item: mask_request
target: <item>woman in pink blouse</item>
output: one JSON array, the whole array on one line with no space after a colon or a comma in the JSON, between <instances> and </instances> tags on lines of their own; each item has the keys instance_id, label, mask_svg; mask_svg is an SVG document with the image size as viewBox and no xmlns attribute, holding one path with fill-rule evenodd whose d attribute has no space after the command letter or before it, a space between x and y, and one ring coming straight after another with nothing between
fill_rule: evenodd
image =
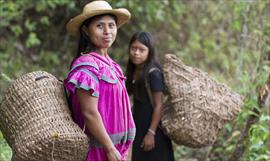
<instances>
[{"instance_id":1,"label":"woman in pink blouse","mask_svg":"<svg viewBox=\"0 0 270 161\"><path fill-rule=\"evenodd\" d=\"M87 157L87 161L121 161L126 160L128 149L135 137L135 127L131 112L130 104L125 85L125 78L121 69L118 64L111 59L108 54L108 50L116 38L118 28L130 19L130 13L125 9L112 9L110 5L105 1L94 1L84 6L82 13L70 20L67 25L67 31L74 36L79 36L78 54L72 61L70 70L67 77L64 82L65 87L69 93L69 101L72 108L72 115L74 120L85 132L90 138L90 145Z\"/></svg>"}]
</instances>

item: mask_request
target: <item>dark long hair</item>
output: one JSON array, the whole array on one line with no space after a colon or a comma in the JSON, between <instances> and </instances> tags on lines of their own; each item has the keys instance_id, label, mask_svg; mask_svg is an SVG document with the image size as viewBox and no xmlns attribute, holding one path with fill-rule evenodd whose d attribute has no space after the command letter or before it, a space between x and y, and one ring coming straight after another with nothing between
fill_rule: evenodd
<instances>
[{"instance_id":1,"label":"dark long hair","mask_svg":"<svg viewBox=\"0 0 270 161\"><path fill-rule=\"evenodd\" d=\"M79 29L80 35L78 43L77 54L73 59L70 66L71 67L76 58L77 58L83 54L86 53L91 52L96 50L96 46L89 40L89 37L86 32L85 29L87 29L92 22L99 19L104 16L111 16L115 21L115 23L117 23L117 19L115 15L111 14L102 14L100 15L94 16L88 19L83 22Z\"/></svg>"},{"instance_id":2,"label":"dark long hair","mask_svg":"<svg viewBox=\"0 0 270 161\"><path fill-rule=\"evenodd\" d=\"M152 36L149 32L140 31L140 32L135 33L132 37L129 43L129 53L130 51L131 46L136 40L138 41L147 47L148 47L148 56L146 61L144 65L143 71L141 76L144 78L148 78L148 72L151 68L155 67L160 69L161 72L162 70L161 66L157 58L156 53L155 47L154 40ZM126 70L127 79L126 83L127 89L129 94L133 94L132 89L131 87L134 73L136 69L136 67L134 63L133 64L130 58L129 58Z\"/></svg>"}]
</instances>

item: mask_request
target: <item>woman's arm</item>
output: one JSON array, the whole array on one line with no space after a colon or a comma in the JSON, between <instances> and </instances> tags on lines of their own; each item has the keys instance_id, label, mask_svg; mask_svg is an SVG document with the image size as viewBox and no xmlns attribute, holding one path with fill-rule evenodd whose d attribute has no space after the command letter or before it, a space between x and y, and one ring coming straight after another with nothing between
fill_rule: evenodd
<instances>
[{"instance_id":1,"label":"woman's arm","mask_svg":"<svg viewBox=\"0 0 270 161\"><path fill-rule=\"evenodd\" d=\"M162 113L163 103L163 92L152 92L153 104L153 111L152 118L150 126L148 130L148 132L144 138L144 139L141 146L145 151L148 151L154 148L155 146L155 133L160 121Z\"/></svg>"},{"instance_id":2,"label":"woman's arm","mask_svg":"<svg viewBox=\"0 0 270 161\"><path fill-rule=\"evenodd\" d=\"M121 160L121 156L117 149L116 149L109 136L105 128L101 117L99 112L98 111L98 98L91 96L88 91L81 89L77 89L76 93L78 97L80 104L81 109L85 119L86 125L89 130L94 137L103 145L107 153L107 156L109 160L111 160L116 161Z\"/></svg>"}]
</instances>

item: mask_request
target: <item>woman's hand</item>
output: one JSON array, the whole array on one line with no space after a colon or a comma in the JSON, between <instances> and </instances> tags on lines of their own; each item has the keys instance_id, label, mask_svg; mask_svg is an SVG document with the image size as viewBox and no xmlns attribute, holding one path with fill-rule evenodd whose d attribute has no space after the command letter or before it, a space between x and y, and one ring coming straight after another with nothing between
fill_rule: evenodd
<instances>
[{"instance_id":1,"label":"woman's hand","mask_svg":"<svg viewBox=\"0 0 270 161\"><path fill-rule=\"evenodd\" d=\"M148 151L152 150L155 146L155 136L153 134L149 133L148 132L145 136L141 145L141 149L142 147L144 151Z\"/></svg>"},{"instance_id":2,"label":"woman's hand","mask_svg":"<svg viewBox=\"0 0 270 161\"><path fill-rule=\"evenodd\" d=\"M108 161L121 161L121 156L118 150L113 146L113 147L111 148L107 151L107 155Z\"/></svg>"}]
</instances>

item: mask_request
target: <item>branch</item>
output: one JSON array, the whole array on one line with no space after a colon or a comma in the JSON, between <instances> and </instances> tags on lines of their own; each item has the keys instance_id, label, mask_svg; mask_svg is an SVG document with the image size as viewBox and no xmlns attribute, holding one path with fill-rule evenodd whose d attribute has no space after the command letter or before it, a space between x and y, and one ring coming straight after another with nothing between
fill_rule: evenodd
<instances>
[{"instance_id":1,"label":"branch","mask_svg":"<svg viewBox=\"0 0 270 161\"><path fill-rule=\"evenodd\" d=\"M242 28L242 33L241 33L239 46L240 50L239 61L239 65L236 70L237 75L239 75L243 65L244 48L246 45L246 35L248 35L248 19L250 12L250 3L248 0L246 3L246 9L245 13L244 20ZM245 36L242 36L243 35Z\"/></svg>"},{"instance_id":2,"label":"branch","mask_svg":"<svg viewBox=\"0 0 270 161\"><path fill-rule=\"evenodd\" d=\"M248 118L245 128L241 131L241 135L238 141L234 152L228 160L229 161L239 161L245 151L246 147L244 144L244 141L248 139L248 136L249 130L253 124L254 124L259 120L260 112L258 109L254 108L253 111L254 113L258 114L257 116L253 115L250 115ZM259 92L258 101L258 103L259 109L263 109L266 105L266 103L270 96L270 73L268 79L266 82Z\"/></svg>"}]
</instances>

